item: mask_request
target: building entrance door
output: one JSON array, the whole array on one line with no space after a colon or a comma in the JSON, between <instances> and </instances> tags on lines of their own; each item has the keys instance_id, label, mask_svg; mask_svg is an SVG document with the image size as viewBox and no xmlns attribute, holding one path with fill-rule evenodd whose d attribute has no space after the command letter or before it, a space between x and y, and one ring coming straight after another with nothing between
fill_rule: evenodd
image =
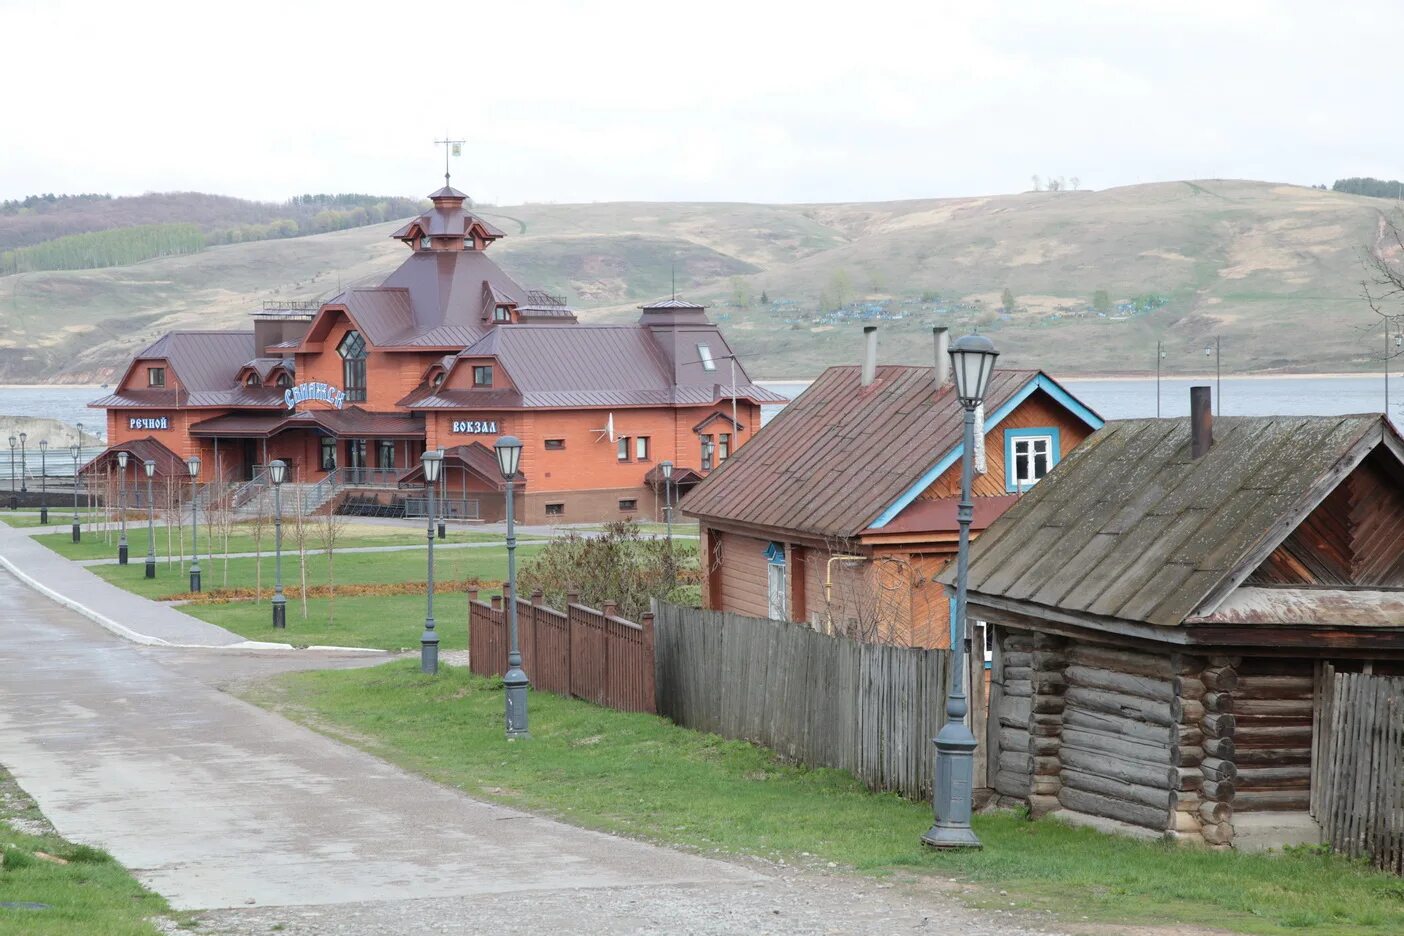
<instances>
[{"instance_id":1,"label":"building entrance door","mask_svg":"<svg viewBox=\"0 0 1404 936\"><path fill-rule=\"evenodd\" d=\"M243 479L247 481L252 481L259 467L257 443L255 439L243 439L242 465Z\"/></svg>"},{"instance_id":2,"label":"building entrance door","mask_svg":"<svg viewBox=\"0 0 1404 936\"><path fill-rule=\"evenodd\" d=\"M350 476L348 479L348 483L365 483L366 477L369 473L368 452L367 439L348 439L346 467Z\"/></svg>"}]
</instances>

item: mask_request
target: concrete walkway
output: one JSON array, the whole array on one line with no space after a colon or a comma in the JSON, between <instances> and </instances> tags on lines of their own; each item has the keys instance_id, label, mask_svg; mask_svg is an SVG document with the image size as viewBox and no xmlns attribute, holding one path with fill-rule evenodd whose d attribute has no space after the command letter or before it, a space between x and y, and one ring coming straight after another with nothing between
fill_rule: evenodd
<instances>
[{"instance_id":1,"label":"concrete walkway","mask_svg":"<svg viewBox=\"0 0 1404 936\"><path fill-rule=\"evenodd\" d=\"M995 936L1028 931L1001 917L967 911L936 893L883 891L877 882L837 877L781 875L596 833L470 799L243 702L210 683L234 679L246 662L262 675L292 656L176 650L128 644L0 572L0 759L63 836L105 848L179 908L206 910L199 931L220 933L355 934L503 931L621 933L862 933L919 932ZM297 663L319 665L304 653Z\"/></svg>"},{"instance_id":2,"label":"concrete walkway","mask_svg":"<svg viewBox=\"0 0 1404 936\"><path fill-rule=\"evenodd\" d=\"M26 585L108 629L113 633L137 643L163 646L234 647L256 647L260 645L231 632L125 590L109 583L76 563L66 560L34 541L26 530L0 525L0 566Z\"/></svg>"}]
</instances>

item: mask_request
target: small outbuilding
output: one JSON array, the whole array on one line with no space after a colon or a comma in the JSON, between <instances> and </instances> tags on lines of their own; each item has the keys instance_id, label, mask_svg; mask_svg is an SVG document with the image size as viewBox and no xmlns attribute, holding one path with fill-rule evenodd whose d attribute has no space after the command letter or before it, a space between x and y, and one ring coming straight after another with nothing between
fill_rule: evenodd
<instances>
[{"instance_id":1,"label":"small outbuilding","mask_svg":"<svg viewBox=\"0 0 1404 936\"><path fill-rule=\"evenodd\" d=\"M994 645L988 730L988 783L1005 802L1027 802L1035 815L1056 813L1125 831L1183 836L1217 845L1248 844L1248 830L1274 829L1277 842L1317 840L1312 811L1334 768L1322 755L1324 680L1336 672L1404 673L1404 441L1384 416L1211 418L1208 388L1194 388L1191 418L1108 421L990 526L972 547L968 584L971 615L992 625Z\"/></svg>"}]
</instances>

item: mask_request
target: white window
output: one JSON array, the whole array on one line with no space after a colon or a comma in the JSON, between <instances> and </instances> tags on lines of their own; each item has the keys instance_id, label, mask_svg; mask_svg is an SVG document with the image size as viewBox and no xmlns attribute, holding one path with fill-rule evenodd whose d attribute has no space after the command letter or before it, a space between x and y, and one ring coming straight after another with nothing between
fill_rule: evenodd
<instances>
[{"instance_id":1,"label":"white window","mask_svg":"<svg viewBox=\"0 0 1404 936\"><path fill-rule=\"evenodd\" d=\"M1012 442L1013 462L1011 469L1011 481L1017 491L1030 487L1047 474L1052 465L1052 450L1053 440L1051 436L1037 435L1015 437Z\"/></svg>"},{"instance_id":2,"label":"white window","mask_svg":"<svg viewBox=\"0 0 1404 936\"><path fill-rule=\"evenodd\" d=\"M639 461L647 461L650 457L650 437L637 437L635 440L635 458Z\"/></svg>"},{"instance_id":3,"label":"white window","mask_svg":"<svg viewBox=\"0 0 1404 936\"><path fill-rule=\"evenodd\" d=\"M768 617L773 620L787 620L785 551L783 545L772 541L765 551L768 573Z\"/></svg>"},{"instance_id":4,"label":"white window","mask_svg":"<svg viewBox=\"0 0 1404 936\"><path fill-rule=\"evenodd\" d=\"M705 371L716 371L716 364L708 345L704 344L698 344L697 349L700 363Z\"/></svg>"},{"instance_id":5,"label":"white window","mask_svg":"<svg viewBox=\"0 0 1404 936\"><path fill-rule=\"evenodd\" d=\"M731 437L729 433L721 433L718 437L718 442L717 457L718 461L724 461L729 457L730 449L730 439Z\"/></svg>"},{"instance_id":6,"label":"white window","mask_svg":"<svg viewBox=\"0 0 1404 936\"><path fill-rule=\"evenodd\" d=\"M630 437L619 437L617 441L617 460L621 462L625 462L629 461L630 455Z\"/></svg>"}]
</instances>

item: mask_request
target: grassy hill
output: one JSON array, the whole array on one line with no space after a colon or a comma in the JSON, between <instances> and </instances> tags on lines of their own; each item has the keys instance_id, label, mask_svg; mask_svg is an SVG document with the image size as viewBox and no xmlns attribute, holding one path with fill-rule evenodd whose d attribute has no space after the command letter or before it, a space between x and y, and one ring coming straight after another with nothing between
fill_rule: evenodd
<instances>
[{"instance_id":1,"label":"grassy hill","mask_svg":"<svg viewBox=\"0 0 1404 936\"><path fill-rule=\"evenodd\" d=\"M1375 245L1392 202L1348 194L1260 182L1196 181L1084 191L877 203L785 206L713 203L534 205L479 209L510 235L493 247L493 256L525 285L567 295L586 320L629 320L639 301L668 293L675 269L679 292L709 304L755 375L809 376L825 365L857 358L859 321L881 323L883 360L928 360L931 324L989 332L1012 365L1036 365L1063 373L1144 372L1152 368L1157 338L1184 364L1215 336L1223 340L1225 372L1361 370L1378 368L1378 337L1359 330L1374 320L1360 298L1360 250ZM234 327L263 298L326 298L342 284L375 282L401 261L405 248L387 238L394 222L315 236L210 248L199 254L101 270L0 276L0 380L107 379L134 349L170 327ZM1101 316L1092 306L1095 292L1105 289L1111 305ZM1011 314L999 308L1006 287L1016 296Z\"/></svg>"}]
</instances>

